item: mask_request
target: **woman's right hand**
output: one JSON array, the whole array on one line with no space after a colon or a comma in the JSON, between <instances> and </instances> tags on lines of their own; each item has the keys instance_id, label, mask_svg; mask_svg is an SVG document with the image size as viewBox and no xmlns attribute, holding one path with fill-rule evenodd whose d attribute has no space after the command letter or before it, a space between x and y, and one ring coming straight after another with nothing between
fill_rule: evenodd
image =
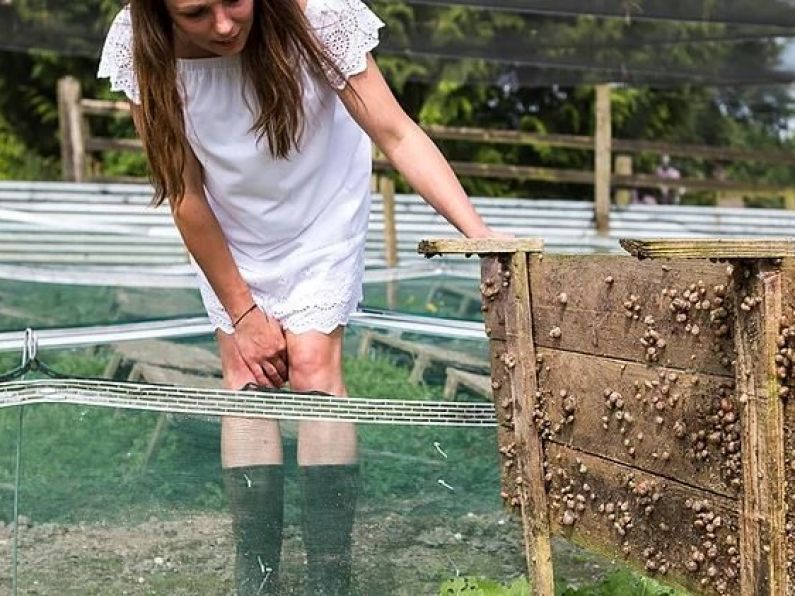
<instances>
[{"instance_id":1,"label":"woman's right hand","mask_svg":"<svg viewBox=\"0 0 795 596\"><path fill-rule=\"evenodd\" d=\"M267 316L260 308L255 308L251 313L247 315L240 321L235 329L234 338L240 355L259 385L267 387L278 388L282 387L288 380L288 363L284 331L280 324L275 318Z\"/></svg>"}]
</instances>

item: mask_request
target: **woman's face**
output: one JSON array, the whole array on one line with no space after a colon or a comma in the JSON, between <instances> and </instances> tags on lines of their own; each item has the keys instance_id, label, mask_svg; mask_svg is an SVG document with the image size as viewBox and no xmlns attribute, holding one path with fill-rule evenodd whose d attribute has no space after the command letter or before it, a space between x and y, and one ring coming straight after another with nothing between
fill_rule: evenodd
<instances>
[{"instance_id":1,"label":"woman's face","mask_svg":"<svg viewBox=\"0 0 795 596\"><path fill-rule=\"evenodd\" d=\"M168 11L176 28L176 32L181 42L185 44L192 57L201 57L201 55L230 55L238 53L243 49L252 26L254 10L254 0L165 0Z\"/></svg>"}]
</instances>

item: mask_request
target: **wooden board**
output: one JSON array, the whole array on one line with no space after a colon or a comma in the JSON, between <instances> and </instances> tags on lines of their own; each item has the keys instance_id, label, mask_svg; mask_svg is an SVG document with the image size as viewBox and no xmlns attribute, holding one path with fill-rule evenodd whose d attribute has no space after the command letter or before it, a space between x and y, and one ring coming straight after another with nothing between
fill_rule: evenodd
<instances>
[{"instance_id":1,"label":"wooden board","mask_svg":"<svg viewBox=\"0 0 795 596\"><path fill-rule=\"evenodd\" d=\"M516 491L520 501L528 568L533 570L532 576L535 592L540 596L555 596L549 521L546 494L544 488L544 455L541 437L536 431L534 421L539 407L537 385L536 360L531 311L532 297L530 292L528 255L523 252L511 254L508 282L503 293L507 298L504 303L506 332L505 351L503 360L509 379L516 446Z\"/></svg>"},{"instance_id":2,"label":"wooden board","mask_svg":"<svg viewBox=\"0 0 795 596\"><path fill-rule=\"evenodd\" d=\"M787 567L790 586L795 586L795 402L791 399L784 404L784 446L786 482L787 487L786 496L788 510L785 529L787 538Z\"/></svg>"},{"instance_id":3,"label":"wooden board","mask_svg":"<svg viewBox=\"0 0 795 596\"><path fill-rule=\"evenodd\" d=\"M783 238L762 239L758 238L744 239L740 238L722 239L669 239L620 239L621 246L630 254L640 259L657 258L698 259L737 259L778 258L795 256L795 241Z\"/></svg>"},{"instance_id":4,"label":"wooden board","mask_svg":"<svg viewBox=\"0 0 795 596\"><path fill-rule=\"evenodd\" d=\"M114 357L105 372L105 377L112 377L117 376L117 370L120 366L124 368L125 363L133 364L137 363L148 364L202 374L219 376L221 372L220 358L211 351L195 346L159 340L145 340L114 344Z\"/></svg>"},{"instance_id":5,"label":"wooden board","mask_svg":"<svg viewBox=\"0 0 795 596\"><path fill-rule=\"evenodd\" d=\"M754 298L754 306L737 311L735 315L736 375L736 390L743 403L742 415L743 449L742 457L743 479L741 530L741 593L745 596L760 594L783 595L787 593L785 519L786 515L784 435L782 406L774 357L778 353L777 342L782 311L782 293L781 270L769 261L760 260L737 265L734 273L734 286L739 293Z\"/></svg>"},{"instance_id":6,"label":"wooden board","mask_svg":"<svg viewBox=\"0 0 795 596\"><path fill-rule=\"evenodd\" d=\"M535 253L543 251L544 241L540 239L518 239L478 238L473 239L463 238L452 238L448 239L431 239L420 242L418 252L428 257L445 254L490 254L524 252Z\"/></svg>"},{"instance_id":7,"label":"wooden board","mask_svg":"<svg viewBox=\"0 0 795 596\"><path fill-rule=\"evenodd\" d=\"M638 261L630 257L602 256L544 256L532 270L533 317L536 343L540 346L648 363L650 358L648 340L651 332L665 343L654 355L657 364L679 369L732 376L733 344L731 338L731 294L723 290L730 280L726 265L699 261L684 261L664 263ZM498 337L499 327L494 327L492 337ZM691 287L698 295L691 299ZM685 321L677 321L678 315L684 315Z\"/></svg>"},{"instance_id":8,"label":"wooden board","mask_svg":"<svg viewBox=\"0 0 795 596\"><path fill-rule=\"evenodd\" d=\"M591 550L612 556L617 552L623 554L625 562L652 576L704 593L731 595L738 594L739 557L738 553L738 501L703 493L673 481L600 459L560 445L549 444L547 448L547 475L549 479L550 517L555 531ZM686 568L698 561L692 570Z\"/></svg>"},{"instance_id":9,"label":"wooden board","mask_svg":"<svg viewBox=\"0 0 795 596\"><path fill-rule=\"evenodd\" d=\"M705 490L736 497L741 486L739 404L735 398L732 379L696 373L690 374L663 368L650 368L641 364L556 350L543 349L538 352L542 360L539 372L539 388L545 401L547 431L552 440L573 446L582 451L619 462Z\"/></svg>"},{"instance_id":10,"label":"wooden board","mask_svg":"<svg viewBox=\"0 0 795 596\"><path fill-rule=\"evenodd\" d=\"M504 291L508 283L504 275L510 271L509 260L506 260L506 256L486 256L481 261L481 280L480 289L482 301L481 310L483 314L485 332L487 337L505 340L505 301L509 299L509 293Z\"/></svg>"}]
</instances>

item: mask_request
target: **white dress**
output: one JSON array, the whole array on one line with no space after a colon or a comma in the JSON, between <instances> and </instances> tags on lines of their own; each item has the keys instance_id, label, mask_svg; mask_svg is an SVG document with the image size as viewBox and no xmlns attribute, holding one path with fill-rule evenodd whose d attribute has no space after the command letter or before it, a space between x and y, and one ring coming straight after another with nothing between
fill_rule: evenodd
<instances>
[{"instance_id":1,"label":"white dress","mask_svg":"<svg viewBox=\"0 0 795 596\"><path fill-rule=\"evenodd\" d=\"M303 72L305 127L298 149L285 160L274 159L251 131L254 119L243 96L240 56L178 60L178 72L184 87L186 137L203 168L206 197L223 230L233 256L258 305L294 334L312 330L328 333L346 323L361 301L365 238L370 206L371 144L367 136L350 116L333 88ZM346 78L366 70L366 54L378 44L378 29L384 25L360 0L307 0L306 17L318 37ZM116 17L107 35L97 76L110 78L112 89L124 92L132 102L140 102L133 68L131 20L127 6ZM214 327L232 333L231 321L198 265L194 264L204 305ZM345 87L345 80L334 80L336 87Z\"/></svg>"}]
</instances>

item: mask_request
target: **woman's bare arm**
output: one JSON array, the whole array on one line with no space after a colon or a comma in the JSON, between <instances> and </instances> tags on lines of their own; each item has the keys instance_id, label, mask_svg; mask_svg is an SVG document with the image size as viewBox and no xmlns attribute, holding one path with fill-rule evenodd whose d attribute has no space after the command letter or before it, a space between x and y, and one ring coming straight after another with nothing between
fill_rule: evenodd
<instances>
[{"instance_id":1,"label":"woman's bare arm","mask_svg":"<svg viewBox=\"0 0 795 596\"><path fill-rule=\"evenodd\" d=\"M447 161L433 142L419 126L408 117L391 92L372 56L368 55L368 65L365 71L350 78L346 87L339 94L347 109L362 128L415 190L434 208L463 234L468 237L486 237L498 235L487 227L472 205Z\"/></svg>"}]
</instances>

